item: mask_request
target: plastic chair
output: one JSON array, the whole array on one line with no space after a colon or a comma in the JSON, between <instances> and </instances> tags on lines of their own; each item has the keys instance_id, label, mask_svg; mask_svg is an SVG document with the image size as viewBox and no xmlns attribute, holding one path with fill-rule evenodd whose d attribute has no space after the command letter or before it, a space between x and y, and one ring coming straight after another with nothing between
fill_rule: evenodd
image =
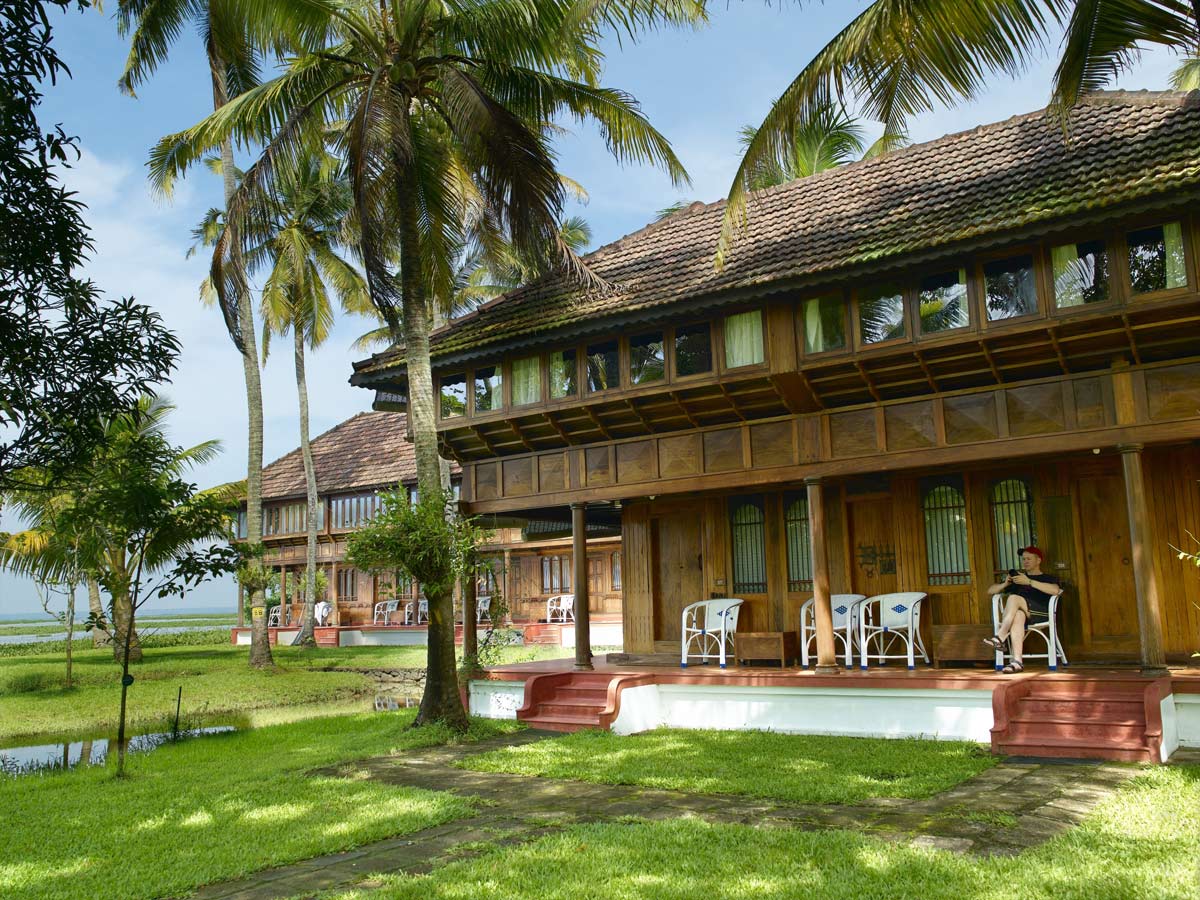
<instances>
[{"instance_id":1,"label":"plastic chair","mask_svg":"<svg viewBox=\"0 0 1200 900\"><path fill-rule=\"evenodd\" d=\"M280 606L276 606L271 609L268 616L267 627L279 627Z\"/></svg>"},{"instance_id":2,"label":"plastic chair","mask_svg":"<svg viewBox=\"0 0 1200 900\"><path fill-rule=\"evenodd\" d=\"M1034 658L1046 659L1049 671L1057 671L1058 661L1065 667L1070 665L1057 634L1057 613L1058 603L1063 593L1061 589L1058 593L1050 597L1048 607L1048 616L1045 620L1027 618L1025 627L1027 640L1032 633L1040 636L1046 643L1046 653L1023 653L1023 660ZM1002 597L1008 597L1004 594L995 594L992 599L993 632L998 632L1002 618ZM995 652L995 667L998 672L1004 668L1006 658L1012 658L1002 648Z\"/></svg>"},{"instance_id":3,"label":"plastic chair","mask_svg":"<svg viewBox=\"0 0 1200 900\"><path fill-rule=\"evenodd\" d=\"M423 622L428 623L429 619L428 598L420 597L417 602L416 615L416 624L420 624Z\"/></svg>"},{"instance_id":4,"label":"plastic chair","mask_svg":"<svg viewBox=\"0 0 1200 900\"><path fill-rule=\"evenodd\" d=\"M920 634L920 614L922 602L927 595L922 592L900 592L877 595L860 603L859 634L860 663L863 670L868 669L868 659L877 659L881 664L890 659L905 659L909 670L915 669L914 649L919 650L926 664L930 662ZM871 641L877 642L879 652L870 652ZM891 653L898 645L902 645L904 652Z\"/></svg>"},{"instance_id":5,"label":"plastic chair","mask_svg":"<svg viewBox=\"0 0 1200 900\"><path fill-rule=\"evenodd\" d=\"M704 665L711 659L718 658L721 669L727 667L726 658L731 655L739 612L744 600L733 598L720 598L696 602L685 607L682 614L681 643L681 668L687 668L689 656L698 656Z\"/></svg>"},{"instance_id":6,"label":"plastic chair","mask_svg":"<svg viewBox=\"0 0 1200 900\"><path fill-rule=\"evenodd\" d=\"M548 623L558 622L565 623L569 621L574 621L574 594L562 594L547 598L546 607L547 612L546 619Z\"/></svg>"},{"instance_id":7,"label":"plastic chair","mask_svg":"<svg viewBox=\"0 0 1200 900\"><path fill-rule=\"evenodd\" d=\"M491 595L479 595L476 601L476 615L477 623L482 621L486 618L491 623L490 609L491 601Z\"/></svg>"},{"instance_id":8,"label":"plastic chair","mask_svg":"<svg viewBox=\"0 0 1200 900\"><path fill-rule=\"evenodd\" d=\"M835 640L841 643L846 667L853 667L853 653L858 644L858 624L859 604L867 598L863 594L833 594L831 598L833 625ZM809 668L810 644L816 640L815 611L815 596L804 603L800 611L800 637L802 668Z\"/></svg>"},{"instance_id":9,"label":"plastic chair","mask_svg":"<svg viewBox=\"0 0 1200 900\"><path fill-rule=\"evenodd\" d=\"M384 625L390 625L390 615L398 610L399 601L394 599L379 602L374 605L373 624L378 624L381 617Z\"/></svg>"}]
</instances>

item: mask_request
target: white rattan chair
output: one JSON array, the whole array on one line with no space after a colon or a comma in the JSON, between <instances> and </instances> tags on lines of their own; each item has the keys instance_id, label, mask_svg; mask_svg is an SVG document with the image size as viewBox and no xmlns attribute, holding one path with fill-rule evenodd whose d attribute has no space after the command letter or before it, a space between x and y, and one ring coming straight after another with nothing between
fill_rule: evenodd
<instances>
[{"instance_id":1,"label":"white rattan chair","mask_svg":"<svg viewBox=\"0 0 1200 900\"><path fill-rule=\"evenodd\" d=\"M574 594L562 594L549 597L546 603L546 619L547 623L574 621Z\"/></svg>"},{"instance_id":2,"label":"white rattan chair","mask_svg":"<svg viewBox=\"0 0 1200 900\"><path fill-rule=\"evenodd\" d=\"M390 625L390 616L398 610L399 604L399 600L393 599L379 602L374 605L373 624L379 624L381 619L384 625Z\"/></svg>"},{"instance_id":3,"label":"white rattan chair","mask_svg":"<svg viewBox=\"0 0 1200 900\"><path fill-rule=\"evenodd\" d=\"M428 599L424 597L419 597L417 603L415 624L428 623L429 619Z\"/></svg>"},{"instance_id":4,"label":"white rattan chair","mask_svg":"<svg viewBox=\"0 0 1200 900\"><path fill-rule=\"evenodd\" d=\"M1046 645L1046 653L1035 653L1023 652L1023 661L1032 658L1046 659L1049 671L1056 671L1059 660L1065 668L1069 663L1058 636L1057 629L1057 613L1058 603L1064 591L1060 590L1056 595L1050 596L1048 606L1048 617L1044 619L1027 619L1025 627L1027 641L1032 634L1042 638ZM992 597L993 633L999 630L1003 612L1003 602L1001 598L1008 595L997 594ZM995 667L998 672L1003 669L1006 659L1012 656L1003 649L998 649L995 654Z\"/></svg>"},{"instance_id":5,"label":"white rattan chair","mask_svg":"<svg viewBox=\"0 0 1200 900\"><path fill-rule=\"evenodd\" d=\"M865 595L857 594L835 594L830 596L835 639L841 643L841 650L847 667L853 667L853 651L858 645L858 618L859 604L866 599ZM800 637L802 666L808 669L810 656L810 646L816 639L815 612L815 598L811 598L802 605L800 612Z\"/></svg>"},{"instance_id":6,"label":"white rattan chair","mask_svg":"<svg viewBox=\"0 0 1200 900\"><path fill-rule=\"evenodd\" d=\"M686 669L689 657L698 657L704 665L712 658L718 659L721 668L727 668L727 657L732 655L739 612L743 601L735 598L720 598L696 602L685 607L682 614L681 639L681 667Z\"/></svg>"},{"instance_id":7,"label":"white rattan chair","mask_svg":"<svg viewBox=\"0 0 1200 900\"><path fill-rule=\"evenodd\" d=\"M267 624L268 627L279 627L280 621L280 614L281 606L275 606L269 612Z\"/></svg>"},{"instance_id":8,"label":"white rattan chair","mask_svg":"<svg viewBox=\"0 0 1200 900\"><path fill-rule=\"evenodd\" d=\"M926 664L930 662L920 634L920 614L922 602L927 595L922 592L900 592L877 595L860 603L859 632L860 667L867 670L869 659L875 659L882 664L891 659L904 659L909 670L915 668L914 650L919 650ZM878 647L875 653L871 651L872 642ZM904 652L895 652L902 648Z\"/></svg>"},{"instance_id":9,"label":"white rattan chair","mask_svg":"<svg viewBox=\"0 0 1200 900\"><path fill-rule=\"evenodd\" d=\"M478 623L486 619L491 622L490 608L491 602L491 595L482 595L477 597L476 602L476 618Z\"/></svg>"}]
</instances>

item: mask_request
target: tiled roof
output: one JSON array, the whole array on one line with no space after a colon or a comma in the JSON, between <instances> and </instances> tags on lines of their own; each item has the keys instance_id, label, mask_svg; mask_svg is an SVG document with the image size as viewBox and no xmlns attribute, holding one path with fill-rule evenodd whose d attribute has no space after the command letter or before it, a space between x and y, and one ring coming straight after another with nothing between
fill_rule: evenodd
<instances>
[{"instance_id":1,"label":"tiled roof","mask_svg":"<svg viewBox=\"0 0 1200 900\"><path fill-rule=\"evenodd\" d=\"M581 291L552 278L526 286L488 303L433 336L433 359L519 339L529 340L582 321L655 309L678 301L784 281L818 283L860 266L875 266L927 251L946 251L1031 226L1079 217L1124 204L1171 196L1200 187L1200 92L1106 92L1090 95L1072 113L1067 141L1057 119L1040 111L955 134L755 193L750 200L748 228L734 247L722 272L712 265L725 203L697 204L587 255L590 268L616 288L606 293ZM379 372L402 361L403 350L392 349L355 365L360 374Z\"/></svg>"},{"instance_id":2,"label":"tiled roof","mask_svg":"<svg viewBox=\"0 0 1200 900\"><path fill-rule=\"evenodd\" d=\"M405 440L406 418L404 413L362 412L313 439L311 443L320 495L401 483L416 483L416 467L413 445ZM301 454L298 448L263 468L263 498L267 500L304 495L306 488ZM452 471L458 472L458 464L452 464Z\"/></svg>"}]
</instances>

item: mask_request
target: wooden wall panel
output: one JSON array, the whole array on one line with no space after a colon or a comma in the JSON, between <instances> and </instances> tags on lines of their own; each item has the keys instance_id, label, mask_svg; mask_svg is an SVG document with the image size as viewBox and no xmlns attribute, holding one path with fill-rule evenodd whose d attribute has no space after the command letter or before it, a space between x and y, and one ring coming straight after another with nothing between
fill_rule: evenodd
<instances>
[{"instance_id":1,"label":"wooden wall panel","mask_svg":"<svg viewBox=\"0 0 1200 900\"><path fill-rule=\"evenodd\" d=\"M744 467L742 444L742 433L740 428L729 428L720 430L705 432L703 436L704 460L704 470L709 473L736 470Z\"/></svg>"},{"instance_id":2,"label":"wooden wall panel","mask_svg":"<svg viewBox=\"0 0 1200 900\"><path fill-rule=\"evenodd\" d=\"M1179 559L1175 547L1196 552L1200 548L1189 534L1200 539L1200 447L1190 446L1178 448L1152 448L1146 451L1144 463L1154 545L1154 560L1160 595L1165 652L1183 661L1190 658L1190 654L1200 649L1200 612L1195 605L1200 599L1200 570L1189 561Z\"/></svg>"},{"instance_id":3,"label":"wooden wall panel","mask_svg":"<svg viewBox=\"0 0 1200 900\"><path fill-rule=\"evenodd\" d=\"M1145 383L1150 419L1156 421L1194 417L1200 409L1200 363L1146 370Z\"/></svg>"},{"instance_id":4,"label":"wooden wall panel","mask_svg":"<svg viewBox=\"0 0 1200 900\"><path fill-rule=\"evenodd\" d=\"M659 466L660 477L668 478L700 474L702 470L702 443L700 434L693 433L663 438L658 441Z\"/></svg>"},{"instance_id":5,"label":"wooden wall panel","mask_svg":"<svg viewBox=\"0 0 1200 900\"><path fill-rule=\"evenodd\" d=\"M539 477L538 486L539 492L559 491L566 489L566 457L562 454L556 453L539 456L537 460Z\"/></svg>"},{"instance_id":6,"label":"wooden wall panel","mask_svg":"<svg viewBox=\"0 0 1200 900\"><path fill-rule=\"evenodd\" d=\"M657 461L654 442L647 440L616 445L616 457L617 479L620 483L633 483L649 480L657 477L656 465Z\"/></svg>"},{"instance_id":7,"label":"wooden wall panel","mask_svg":"<svg viewBox=\"0 0 1200 900\"><path fill-rule=\"evenodd\" d=\"M887 448L890 452L905 450L920 450L938 445L932 400L913 403L885 407L885 428Z\"/></svg>"},{"instance_id":8,"label":"wooden wall panel","mask_svg":"<svg viewBox=\"0 0 1200 900\"><path fill-rule=\"evenodd\" d=\"M847 457L875 453L878 449L874 408L832 414L829 418L832 453L834 457Z\"/></svg>"},{"instance_id":9,"label":"wooden wall panel","mask_svg":"<svg viewBox=\"0 0 1200 900\"><path fill-rule=\"evenodd\" d=\"M610 484L613 480L610 465L610 446L605 446L588 448L584 451L585 461L585 484L589 487Z\"/></svg>"},{"instance_id":10,"label":"wooden wall panel","mask_svg":"<svg viewBox=\"0 0 1200 900\"><path fill-rule=\"evenodd\" d=\"M533 492L533 461L531 457L503 460L503 491L505 496L524 496Z\"/></svg>"},{"instance_id":11,"label":"wooden wall panel","mask_svg":"<svg viewBox=\"0 0 1200 900\"><path fill-rule=\"evenodd\" d=\"M648 502L627 503L622 510L622 556L624 597L623 620L624 648L628 653L649 653L653 651L653 626L652 545Z\"/></svg>"},{"instance_id":12,"label":"wooden wall panel","mask_svg":"<svg viewBox=\"0 0 1200 900\"><path fill-rule=\"evenodd\" d=\"M794 429L791 420L749 426L750 436L752 465L757 468L795 464Z\"/></svg>"},{"instance_id":13,"label":"wooden wall panel","mask_svg":"<svg viewBox=\"0 0 1200 900\"><path fill-rule=\"evenodd\" d=\"M499 462L488 462L486 463L479 463L474 466L475 478L475 497L481 500L498 498L499 494Z\"/></svg>"},{"instance_id":14,"label":"wooden wall panel","mask_svg":"<svg viewBox=\"0 0 1200 900\"><path fill-rule=\"evenodd\" d=\"M945 398L943 402L947 443L954 444L991 440L999 436L994 395L990 393L979 395L965 395Z\"/></svg>"},{"instance_id":15,"label":"wooden wall panel","mask_svg":"<svg viewBox=\"0 0 1200 900\"><path fill-rule=\"evenodd\" d=\"M1066 423L1061 384L1051 382L1007 389L1005 394L1008 422L1011 436L1024 436L1058 432L1066 428Z\"/></svg>"}]
</instances>

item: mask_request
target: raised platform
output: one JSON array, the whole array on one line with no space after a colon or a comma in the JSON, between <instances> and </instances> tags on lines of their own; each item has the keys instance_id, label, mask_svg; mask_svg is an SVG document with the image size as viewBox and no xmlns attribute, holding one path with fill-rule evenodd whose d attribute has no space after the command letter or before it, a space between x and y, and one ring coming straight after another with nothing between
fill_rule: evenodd
<instances>
[{"instance_id":1,"label":"raised platform","mask_svg":"<svg viewBox=\"0 0 1200 900\"><path fill-rule=\"evenodd\" d=\"M1135 670L1076 667L1066 673L1032 672L1009 678L989 671L877 668L822 675L799 669L689 667L685 669L611 662L598 656L594 673L574 673L570 661L556 660L496 667L470 685L471 712L478 715L521 719L539 727L568 731L592 726L629 734L661 727L767 730L796 733L968 740L990 745L994 752L1032 756L1163 761L1179 746L1200 747L1200 669L1180 669L1163 678L1144 678Z\"/></svg>"}]
</instances>

